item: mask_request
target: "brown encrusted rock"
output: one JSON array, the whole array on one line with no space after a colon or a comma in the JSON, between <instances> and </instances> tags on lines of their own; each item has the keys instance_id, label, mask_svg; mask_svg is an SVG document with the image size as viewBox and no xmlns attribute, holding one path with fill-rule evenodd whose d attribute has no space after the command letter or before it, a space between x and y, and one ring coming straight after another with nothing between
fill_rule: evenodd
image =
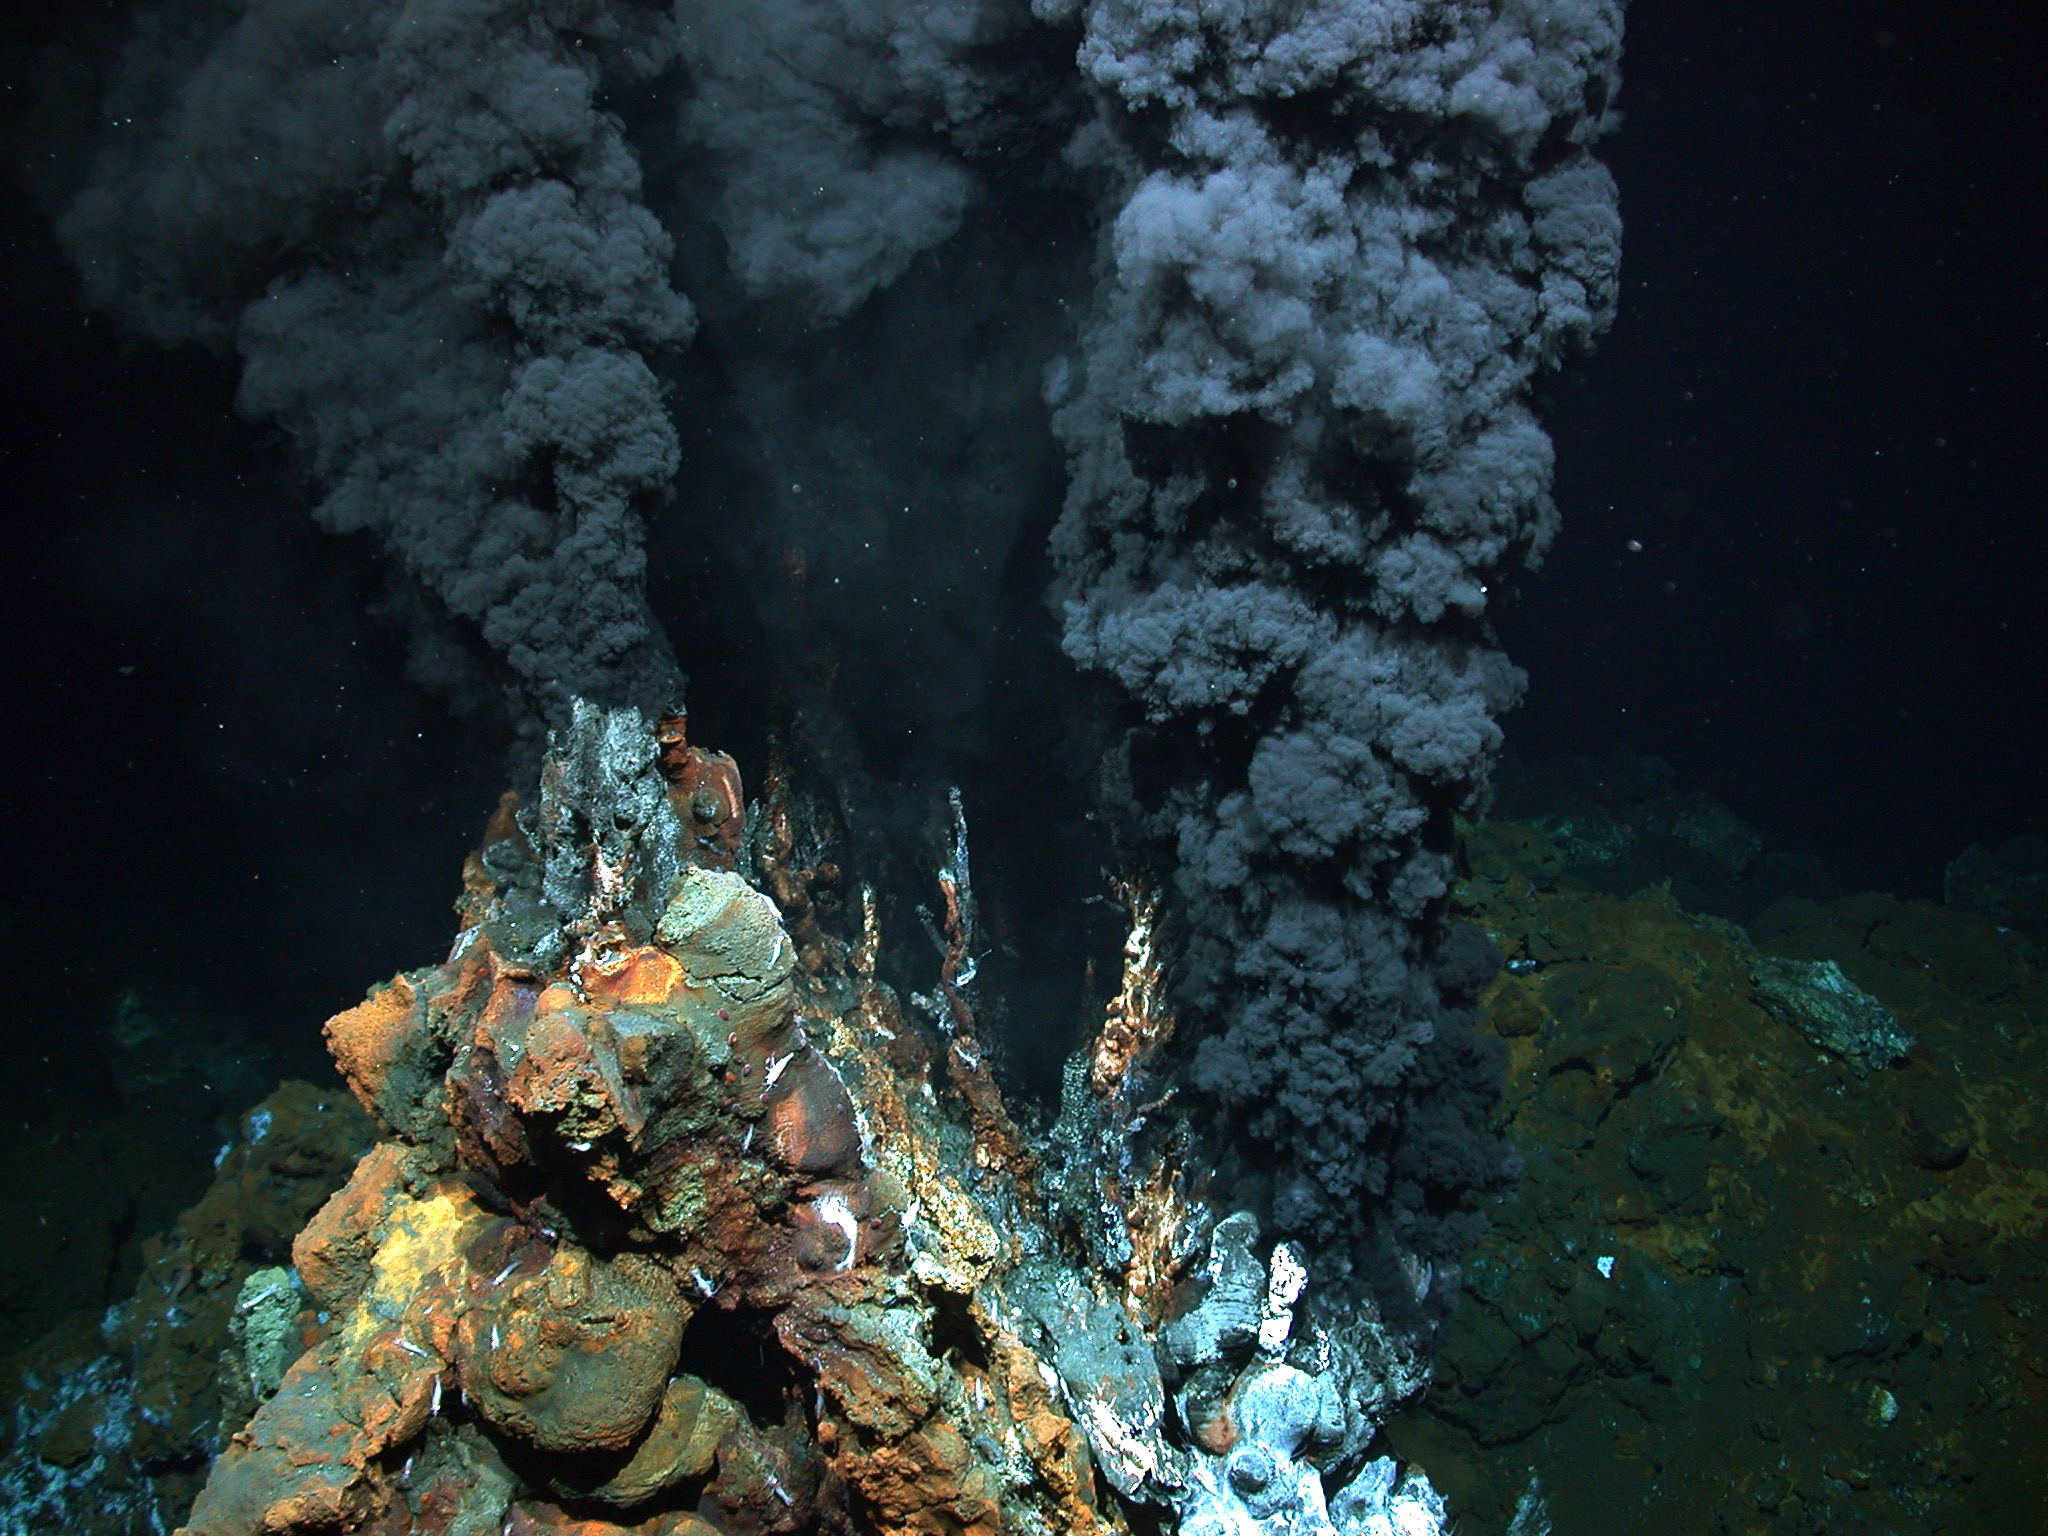
<instances>
[{"instance_id":1,"label":"brown encrusted rock","mask_svg":"<svg viewBox=\"0 0 2048 1536\"><path fill-rule=\"evenodd\" d=\"M377 1491L364 1475L373 1447L348 1418L343 1394L337 1390L335 1369L343 1356L339 1341L332 1341L317 1354L304 1357L286 1376L282 1388L219 1456L180 1536L234 1536L238 1533L350 1528L377 1509Z\"/></svg>"},{"instance_id":2,"label":"brown encrusted rock","mask_svg":"<svg viewBox=\"0 0 2048 1536\"><path fill-rule=\"evenodd\" d=\"M638 1154L681 1135L703 1131L718 1117L722 1099L713 1074L731 1055L724 1031L714 1031L715 1013L690 1006L626 1007L600 995L581 1002L559 987L541 993L535 1013L497 1036L496 1051L514 1063L504 1075L501 1099L529 1125L543 1125L561 1143L597 1143L616 1136L620 1150Z\"/></svg>"},{"instance_id":3,"label":"brown encrusted rock","mask_svg":"<svg viewBox=\"0 0 2048 1536\"><path fill-rule=\"evenodd\" d=\"M831 1414L832 1434L820 1436L831 1467L867 1507L866 1528L954 1536L994 1536L1002 1525L995 1481L943 1404L950 1367L932 1355L922 1336L923 1321L916 1309L863 1302L848 1306L826 1304L785 1310L776 1321L786 1349L813 1362L821 1395Z\"/></svg>"},{"instance_id":4,"label":"brown encrusted rock","mask_svg":"<svg viewBox=\"0 0 2048 1536\"><path fill-rule=\"evenodd\" d=\"M1037 1478L1057 1510L1055 1529L1077 1532L1101 1531L1107 1528L1096 1502L1096 1477L1087 1437L1067 1414L1041 1370L1041 1359L1012 1333L989 1322L985 1329L989 1345L988 1396L1017 1427L1019 1438L1037 1472Z\"/></svg>"},{"instance_id":5,"label":"brown encrusted rock","mask_svg":"<svg viewBox=\"0 0 2048 1536\"><path fill-rule=\"evenodd\" d=\"M786 1000L797 959L772 902L735 872L711 870L687 866L675 880L656 930L655 942L677 959L692 978L717 990L733 1005L746 1006L770 1000Z\"/></svg>"},{"instance_id":6,"label":"brown encrusted rock","mask_svg":"<svg viewBox=\"0 0 2048 1536\"><path fill-rule=\"evenodd\" d=\"M863 1241L864 1224L873 1213L872 1193L865 1182L837 1181L806 1186L803 1198L791 1207L791 1251L801 1269L814 1273L850 1271L863 1257L871 1256L874 1244Z\"/></svg>"},{"instance_id":7,"label":"brown encrusted rock","mask_svg":"<svg viewBox=\"0 0 2048 1536\"><path fill-rule=\"evenodd\" d=\"M362 1003L331 1018L322 1031L352 1093L387 1134L395 1134L412 1143L446 1149L449 1137L442 1083L453 1052L445 1021L490 991L497 960L487 946L475 944L473 929L447 966L426 968L399 976L372 991Z\"/></svg>"},{"instance_id":8,"label":"brown encrusted rock","mask_svg":"<svg viewBox=\"0 0 2048 1536\"><path fill-rule=\"evenodd\" d=\"M862 1153L861 1135L852 1099L839 1076L821 1054L806 1046L781 1064L775 1082L763 1092L770 1153L779 1164L794 1171L820 1177L836 1177L851 1174L860 1164Z\"/></svg>"},{"instance_id":9,"label":"brown encrusted rock","mask_svg":"<svg viewBox=\"0 0 2048 1536\"><path fill-rule=\"evenodd\" d=\"M560 987L543 992L537 1012L527 1020L503 1090L505 1100L530 1121L542 1121L565 1140L594 1140L638 1126L610 1053L591 1037L591 1015Z\"/></svg>"},{"instance_id":10,"label":"brown encrusted rock","mask_svg":"<svg viewBox=\"0 0 2048 1536\"><path fill-rule=\"evenodd\" d=\"M1084 1431L1063 1412L1041 1358L973 1299L1019 1249L996 1221L1035 1221L1003 1118L973 1099L971 1144L924 1068L906 1076L886 1044L915 1030L871 976L857 994L795 973L795 953L771 903L733 872L676 866L672 850L609 837L638 799L604 800L605 776L556 774L559 816L538 822L526 859L474 860L466 872L465 931L445 964L409 973L336 1021L329 1034L356 1090L399 1138L375 1150L301 1237L297 1256L333 1328L221 1459L196 1527L210 1536L483 1532L658 1536L835 1531L962 1536L1033 1530L1106 1536L1118 1521L1093 1505L1095 1479ZM692 1310L716 1307L686 1377L674 1377ZM549 908L515 883L535 863L562 877ZM658 924L636 901L661 890ZM660 816L642 830L658 840L675 832ZM534 913L557 925L535 939Z\"/></svg>"},{"instance_id":11,"label":"brown encrusted rock","mask_svg":"<svg viewBox=\"0 0 2048 1536\"><path fill-rule=\"evenodd\" d=\"M1002 1518L989 1474L970 1450L958 1427L936 1417L906 1436L874 1447L864 1456L860 1490L873 1507L878 1523L887 1529L950 1536L999 1536Z\"/></svg>"},{"instance_id":12,"label":"brown encrusted rock","mask_svg":"<svg viewBox=\"0 0 2048 1536\"><path fill-rule=\"evenodd\" d=\"M665 1512L630 1525L578 1514L538 1500L523 1500L514 1506L502 1525L502 1536L728 1536L725 1532L692 1512Z\"/></svg>"},{"instance_id":13,"label":"brown encrusted rock","mask_svg":"<svg viewBox=\"0 0 2048 1536\"><path fill-rule=\"evenodd\" d=\"M561 1490L619 1509L631 1509L686 1481L708 1476L718 1463L721 1443L744 1426L744 1414L731 1398L696 1377L684 1375L669 1382L654 1423L626 1463L597 1484Z\"/></svg>"},{"instance_id":14,"label":"brown encrusted rock","mask_svg":"<svg viewBox=\"0 0 2048 1536\"><path fill-rule=\"evenodd\" d=\"M673 956L645 946L615 949L579 968L580 989L507 973L464 1020L446 1092L455 1156L512 1205L542 1195L575 1201L597 1191L621 1214L662 1233L695 1230L719 1207L736 1203L753 1218L782 1199L788 1182L758 1157L734 1159L726 1148L748 1141L771 1060L788 1057L795 1047L794 1006L788 995L757 1002L746 1026L717 991L686 973Z\"/></svg>"},{"instance_id":15,"label":"brown encrusted rock","mask_svg":"<svg viewBox=\"0 0 2048 1536\"><path fill-rule=\"evenodd\" d=\"M379 1235L411 1160L407 1149L397 1143L383 1142L373 1147L358 1163L346 1184L326 1201L292 1243L292 1258L301 1282L318 1306L331 1312L342 1312L352 1306L369 1283Z\"/></svg>"},{"instance_id":16,"label":"brown encrusted rock","mask_svg":"<svg viewBox=\"0 0 2048 1536\"><path fill-rule=\"evenodd\" d=\"M422 997L411 978L401 975L371 991L363 1002L330 1018L323 1030L329 1049L352 1092L387 1132L403 1128L414 1116L414 1097L407 1084L391 1082L400 1066L419 1054L428 1029Z\"/></svg>"},{"instance_id":17,"label":"brown encrusted rock","mask_svg":"<svg viewBox=\"0 0 2048 1536\"><path fill-rule=\"evenodd\" d=\"M406 1494L391 1501L383 1518L406 1536L482 1536L503 1529L505 1513L519 1487L519 1480L505 1464L493 1442L473 1423L443 1423L406 1451L407 1460L399 1465Z\"/></svg>"},{"instance_id":18,"label":"brown encrusted rock","mask_svg":"<svg viewBox=\"0 0 2048 1536\"><path fill-rule=\"evenodd\" d=\"M687 716L680 711L661 717L654 726L659 749L656 765L668 786L668 796L682 832L680 852L686 862L730 871L737 861L745 830L746 804L737 762L728 754L692 746L687 739Z\"/></svg>"},{"instance_id":19,"label":"brown encrusted rock","mask_svg":"<svg viewBox=\"0 0 2048 1536\"><path fill-rule=\"evenodd\" d=\"M629 1447L653 1419L676 1361L691 1310L664 1269L645 1257L629 1254L607 1261L564 1243L537 1272L514 1271L490 1282L481 1298L472 1300L459 1324L455 1345L465 1388L478 1410L496 1429L537 1450L557 1452L617 1451Z\"/></svg>"},{"instance_id":20,"label":"brown encrusted rock","mask_svg":"<svg viewBox=\"0 0 2048 1536\"><path fill-rule=\"evenodd\" d=\"M551 978L494 959L487 921L440 976L460 991L446 1000L423 972L424 1013L454 1040L443 1096L454 1156L505 1204L524 1207L537 1197L579 1199L575 1186L600 1189L621 1214L663 1232L693 1227L721 1199L719 1192L695 1177L708 1134L747 1143L775 1062L787 1064L802 1047L792 983L793 953L770 904L735 874L691 867L674 879L660 925L661 947L631 943L610 929ZM749 1203L768 1208L783 1198L781 1189L748 1187ZM851 1106L839 1090L837 1143L844 1146L851 1124ZM814 1091L828 1111L833 1084ZM767 1164L757 1157L745 1165L766 1178ZM830 1158L836 1171L847 1163L836 1149Z\"/></svg>"},{"instance_id":21,"label":"brown encrusted rock","mask_svg":"<svg viewBox=\"0 0 2048 1536\"><path fill-rule=\"evenodd\" d=\"M390 1496L379 1467L394 1448L416 1442L435 1410L459 1301L449 1278L465 1275L464 1253L492 1219L460 1181L438 1180L414 1195L403 1186L415 1168L409 1153L365 1158L350 1196L339 1198L331 1210L358 1213L375 1245L365 1275L352 1259L335 1259L323 1284L353 1295L328 1338L289 1369L282 1384L220 1458L190 1520L194 1534L354 1528L387 1505Z\"/></svg>"}]
</instances>

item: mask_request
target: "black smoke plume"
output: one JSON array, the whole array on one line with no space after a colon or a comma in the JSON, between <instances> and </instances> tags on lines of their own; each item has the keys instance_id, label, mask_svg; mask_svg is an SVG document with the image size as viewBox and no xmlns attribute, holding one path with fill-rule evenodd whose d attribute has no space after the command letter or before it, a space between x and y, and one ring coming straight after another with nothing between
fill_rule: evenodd
<instances>
[{"instance_id":1,"label":"black smoke plume","mask_svg":"<svg viewBox=\"0 0 2048 1536\"><path fill-rule=\"evenodd\" d=\"M1445 921L1458 817L1483 805L1498 723L1523 687L1488 624L1503 587L1540 558L1555 522L1536 394L1612 317L1619 232L1612 181L1591 155L1617 79L1621 0L690 0L671 9L623 0L176 0L144 11L111 86L92 175L59 220L90 297L153 338L240 349L243 409L280 422L302 446L326 525L384 541L418 640L416 666L460 697L509 683L515 719L561 718L571 695L651 702L675 685L647 565L705 563L701 613L663 615L678 633L768 637L780 693L810 717L847 780L929 780L965 772L1014 795L1051 743L1017 734L1067 709L1080 680L1047 664L1046 580L1066 654L1122 702L1108 782L1116 809L1176 874L1194 1050L1183 1075L1222 1133L1221 1172L1278 1225L1341 1252L1451 1259L1510 1160L1484 1125L1499 1071L1469 1026L1488 951ZM1079 810L1044 766L1036 824Z\"/></svg>"},{"instance_id":2,"label":"black smoke plume","mask_svg":"<svg viewBox=\"0 0 2048 1536\"><path fill-rule=\"evenodd\" d=\"M1621 38L1619 3L1061 5L1082 27L1079 64L1098 89L1098 130L1076 142L1111 185L1099 281L1077 360L1052 382L1073 481L1054 543L1069 655L1116 678L1142 715L1124 756L1123 793L1157 840L1174 848L1190 935L1186 987L1214 1028L1193 1057L1191 1077L1236 1127L1244 1169L1264 1178L1277 1224L1331 1241L1383 1233L1425 1261L1451 1258L1474 1233L1470 1195L1502 1184L1510 1163L1484 1124L1499 1072L1470 1029L1470 1001L1487 968L1472 943L1445 930L1456 817L1482 805L1499 728L1523 681L1494 644L1487 612L1500 583L1539 558L1553 532L1550 444L1531 411L1532 391L1610 320L1620 231L1614 183L1588 150L1605 123Z\"/></svg>"},{"instance_id":3,"label":"black smoke plume","mask_svg":"<svg viewBox=\"0 0 2048 1536\"><path fill-rule=\"evenodd\" d=\"M58 222L90 297L156 340L237 347L243 360L241 409L282 423L299 444L321 495L316 515L335 532L371 531L384 543L401 578L396 605L418 625L415 670L460 698L507 686L515 720L563 719L571 695L655 704L674 687L672 656L644 598L643 507L675 474L677 437L642 349L688 341L694 312L668 284L669 237L639 200L639 166L600 94L658 74L673 48L661 13L605 0L418 0L339 4L263 0L247 6L185 3L142 11L107 96L105 137L89 184Z\"/></svg>"}]
</instances>

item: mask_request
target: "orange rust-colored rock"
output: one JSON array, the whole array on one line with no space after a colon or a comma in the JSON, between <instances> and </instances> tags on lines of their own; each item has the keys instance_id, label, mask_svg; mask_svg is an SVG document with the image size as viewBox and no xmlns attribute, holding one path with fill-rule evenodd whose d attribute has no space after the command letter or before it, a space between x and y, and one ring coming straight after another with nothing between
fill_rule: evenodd
<instances>
[{"instance_id":1,"label":"orange rust-colored rock","mask_svg":"<svg viewBox=\"0 0 2048 1536\"><path fill-rule=\"evenodd\" d=\"M724 1531L692 1512L671 1512L652 1516L638 1523L625 1524L573 1514L555 1505L535 1502L521 1502L508 1517L501 1536L729 1536Z\"/></svg>"},{"instance_id":2,"label":"orange rust-colored rock","mask_svg":"<svg viewBox=\"0 0 2048 1536\"><path fill-rule=\"evenodd\" d=\"M517 848L526 857L531 857L531 848L518 824L519 794L513 790L505 790L488 819L481 844L465 856L462 871L463 892L456 905L463 929L474 927L501 897L499 882L486 861L489 851L503 847Z\"/></svg>"},{"instance_id":3,"label":"orange rust-colored rock","mask_svg":"<svg viewBox=\"0 0 2048 1536\"><path fill-rule=\"evenodd\" d=\"M366 1110L379 1116L379 1105L365 1093L385 1080L406 1046L417 1036L423 1023L417 991L406 977L400 976L388 985L374 990L364 1002L333 1017L325 1027L325 1037L336 1064Z\"/></svg>"},{"instance_id":4,"label":"orange rust-colored rock","mask_svg":"<svg viewBox=\"0 0 2048 1536\"><path fill-rule=\"evenodd\" d=\"M504 1100L530 1120L544 1120L570 1139L591 1139L617 1131L637 1129L619 1095L601 1081L605 1068L590 1037L590 1020L565 988L550 988L538 997L534 1015L527 1023L503 1087Z\"/></svg>"},{"instance_id":5,"label":"orange rust-colored rock","mask_svg":"<svg viewBox=\"0 0 2048 1536\"><path fill-rule=\"evenodd\" d=\"M772 904L734 871L741 803L731 761L686 746L679 724L645 758L681 822L680 847L633 842L679 835L664 816L641 827L579 797L601 792L632 726L610 716L603 753L572 741L543 776L541 812L528 818L509 797L464 873L463 930L445 963L405 974L332 1022L328 1035L352 1088L387 1132L295 1244L302 1277L331 1322L221 1459L189 1527L196 1536L307 1536L337 1528L418 1536L447 1529L702 1536L709 1531L991 1535L1006 1529L1108 1533L1116 1521L1094 1508L1087 1442L1046 1383L1045 1362L968 1298L1020 1249L997 1225L1029 1210L1029 1158L987 1072L956 1058L966 1103L941 1103L927 1078L899 1081L888 1039L845 1022L873 1018L913 1030L869 971L836 980L806 975ZM941 1299L954 1315L942 1346L932 1312ZM872 922L855 954L873 964ZM1008 1203L985 1205L969 1181Z\"/></svg>"},{"instance_id":6,"label":"orange rust-colored rock","mask_svg":"<svg viewBox=\"0 0 2048 1536\"><path fill-rule=\"evenodd\" d=\"M671 1003L687 979L682 965L671 955L657 948L642 946L616 951L585 966L579 978L591 1003L609 1006L655 1006Z\"/></svg>"},{"instance_id":7,"label":"orange rust-colored rock","mask_svg":"<svg viewBox=\"0 0 2048 1536\"><path fill-rule=\"evenodd\" d=\"M971 1393L975 1400L1001 1404L1006 1417L1017 1426L1021 1439L1058 1510L1054 1530L1084 1532L1110 1528L1096 1502L1095 1475L1087 1438L1055 1399L1043 1376L1040 1359L1010 1332L992 1324L986 1329L991 1346L990 1386L982 1393Z\"/></svg>"},{"instance_id":8,"label":"orange rust-colored rock","mask_svg":"<svg viewBox=\"0 0 2048 1536\"><path fill-rule=\"evenodd\" d=\"M282 1386L220 1456L185 1528L193 1536L246 1531L312 1531L350 1527L370 1517L385 1503L373 1471L374 1459L395 1443L398 1414L369 1414L376 1422L364 1424L351 1414L352 1408L376 1403L338 1386L349 1374L342 1341L336 1339L304 1357L286 1374Z\"/></svg>"},{"instance_id":9,"label":"orange rust-colored rock","mask_svg":"<svg viewBox=\"0 0 2048 1536\"><path fill-rule=\"evenodd\" d=\"M956 1532L963 1536L996 1536L1001 1529L999 1507L990 1495L988 1472L976 1465L958 1428L945 1421L932 1421L905 1436L873 1448L860 1464L858 1486L878 1522L892 1529L917 1532Z\"/></svg>"},{"instance_id":10,"label":"orange rust-colored rock","mask_svg":"<svg viewBox=\"0 0 2048 1536\"><path fill-rule=\"evenodd\" d=\"M364 1156L343 1188L330 1197L293 1241L292 1258L302 1284L320 1306L333 1311L351 1305L370 1282L378 1236L396 1189L412 1157L399 1143L381 1142Z\"/></svg>"},{"instance_id":11,"label":"orange rust-colored rock","mask_svg":"<svg viewBox=\"0 0 2048 1536\"><path fill-rule=\"evenodd\" d=\"M350 1211L360 1212L373 1248L366 1270L352 1258L330 1259L324 1274L338 1295L351 1294L330 1335L290 1368L283 1383L219 1460L187 1526L197 1536L253 1531L314 1530L368 1520L390 1503L381 1458L421 1436L438 1403L447 1338L457 1297L444 1278L462 1267L462 1252L488 1215L459 1181L437 1180L416 1196L402 1186L421 1169L409 1156L366 1157L349 1189L331 1201L328 1220L307 1246L309 1255L349 1249L333 1237Z\"/></svg>"}]
</instances>

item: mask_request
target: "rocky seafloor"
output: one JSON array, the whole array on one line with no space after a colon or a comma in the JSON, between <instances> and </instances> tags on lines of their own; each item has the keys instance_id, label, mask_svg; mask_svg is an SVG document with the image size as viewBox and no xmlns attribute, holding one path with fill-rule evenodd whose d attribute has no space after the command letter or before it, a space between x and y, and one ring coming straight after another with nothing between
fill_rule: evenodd
<instances>
[{"instance_id":1,"label":"rocky seafloor","mask_svg":"<svg viewBox=\"0 0 2048 1536\"><path fill-rule=\"evenodd\" d=\"M1510 1062L1501 1121L1526 1162L1434 1340L1403 1336L1209 1200L1183 1145L1142 1134L1170 1026L1151 904L1132 888L1125 977L1045 1126L1005 1103L978 1031L964 834L932 889L933 932L948 954L935 992L911 1001L877 979L874 905L839 881L819 819L786 795L745 818L734 766L666 731L589 712L529 804L503 806L463 878L463 930L446 962L397 976L326 1029L350 1092L291 1082L241 1115L207 1192L163 1233L125 1237L88 1201L72 1251L91 1270L127 1255L118 1305L16 1293L0 1450L0 1531L281 1532L1133 1531L1412 1533L1452 1521L1461 1533L2048 1529L2048 1348L2044 1348L2043 953L2022 930L1948 906L1834 892L1810 870L1779 864L1726 811L1645 780L1521 805L1469 834L1460 906L1504 952L1488 1013Z\"/></svg>"},{"instance_id":2,"label":"rocky seafloor","mask_svg":"<svg viewBox=\"0 0 2048 1536\"><path fill-rule=\"evenodd\" d=\"M461 931L444 962L402 974L326 1024L328 1046L366 1120L300 1084L250 1113L209 1196L147 1255L141 1286L105 1318L101 1349L54 1345L22 1360L3 1479L11 1517L25 1528L239 1533L858 1532L1415 1532L1439 1527L1441 1499L1379 1443L1387 1414L1422 1387L1426 1341L1381 1324L1368 1296L1318 1295L1295 1248L1262 1242L1250 1217L1207 1207L1181 1137L1144 1138L1155 1055L1170 1033L1148 898L1133 888L1123 977L1046 1138L1033 1147L1005 1107L977 1021L973 897L958 799L949 859L935 874L930 928L943 956L936 987L908 1008L875 973L881 943L872 891L846 892L805 807L776 793L750 814L732 760L688 745L680 721L578 707L525 802L508 795L464 871ZM294 1177L283 1231L238 1225L239 1202ZM818 921L828 888L842 927Z\"/></svg>"},{"instance_id":3,"label":"rocky seafloor","mask_svg":"<svg viewBox=\"0 0 2048 1536\"><path fill-rule=\"evenodd\" d=\"M1502 1119L1526 1170L1466 1265L1461 1303L1442 1332L1429 1394L1392 1426L1393 1443L1428 1466L1469 1536L1505 1531L1539 1496L1556 1531L1932 1532L2048 1530L2048 955L2012 923L2035 877L2024 869L1994 887L1981 849L1958 861L1991 917L1934 902L1831 891L1814 866L1766 855L1758 838L1712 801L1663 789L1654 762L1571 763L1542 794L1504 797L1510 815L1472 834L1460 902L1508 957L1488 1001L1491 1024L1511 1053Z\"/></svg>"}]
</instances>

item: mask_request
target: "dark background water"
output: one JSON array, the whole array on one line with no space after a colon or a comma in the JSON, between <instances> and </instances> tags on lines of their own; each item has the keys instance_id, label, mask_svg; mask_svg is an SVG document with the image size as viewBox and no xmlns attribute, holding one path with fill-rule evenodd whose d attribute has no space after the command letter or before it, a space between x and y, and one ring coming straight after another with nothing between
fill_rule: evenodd
<instances>
[{"instance_id":1,"label":"dark background water","mask_svg":"<svg viewBox=\"0 0 2048 1536\"><path fill-rule=\"evenodd\" d=\"M1608 147L1626 215L1623 310L1595 360L1552 410L1564 531L1552 559L1502 626L1510 652L1533 673L1530 701L1508 730L1530 755L1624 743L1668 757L1681 781L1714 794L1778 844L1818 853L1853 883L1938 897L1942 865L1968 843L2041 828L2048 809L2039 752L2048 739L2048 603L2041 592L2044 498L2038 443L2048 390L2048 134L2043 121L2044 11L2020 4L1687 4L1637 0L1629 9L1620 134Z\"/></svg>"},{"instance_id":2,"label":"dark background water","mask_svg":"<svg viewBox=\"0 0 2048 1536\"><path fill-rule=\"evenodd\" d=\"M1968 843L2041 827L2048 812L2035 747L2048 737L2039 455L2044 376L2044 24L2034 7L1984 4L1636 2L1630 13L1621 134L1609 146L1628 222L1622 316L1596 357L1552 402L1565 530L1544 572L1527 580L1502 630L1533 685L1509 732L1518 752L1651 750L1781 844L1818 853L1855 882L1936 895L1943 863ZM0 512L8 532L3 705L13 763L0 815L9 861L7 957L54 1001L90 1013L139 976L199 986L292 1057L317 1062L316 1022L383 974L436 957L448 937L459 859L500 787L503 744L404 681L402 646L372 612L374 551L318 533L279 435L235 418L229 364L150 349L83 313L30 186L62 121L24 111L37 46L69 37L88 60L121 9L17 8L6 24L9 177L0 236ZM754 690L707 683L700 740L757 744L763 723L742 717ZM1045 802L985 814L1045 816Z\"/></svg>"}]
</instances>

